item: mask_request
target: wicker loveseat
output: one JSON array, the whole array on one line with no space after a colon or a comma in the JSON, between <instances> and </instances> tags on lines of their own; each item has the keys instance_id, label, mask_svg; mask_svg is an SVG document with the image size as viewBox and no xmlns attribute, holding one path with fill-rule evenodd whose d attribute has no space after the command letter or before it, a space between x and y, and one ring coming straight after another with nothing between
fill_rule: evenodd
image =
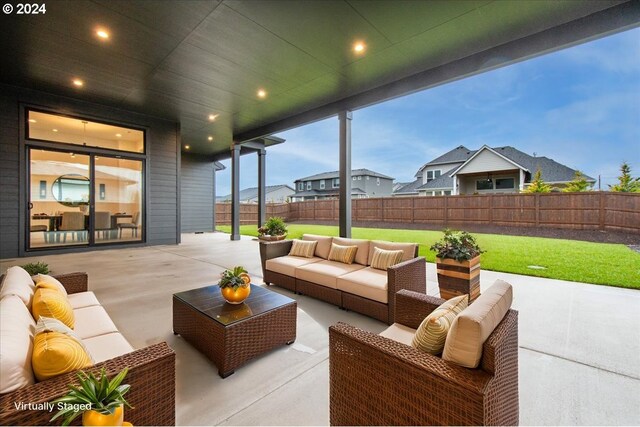
<instances>
[{"instance_id":1,"label":"wicker loveseat","mask_svg":"<svg viewBox=\"0 0 640 427\"><path fill-rule=\"evenodd\" d=\"M125 419L136 425L175 425L175 354L165 341L137 350L130 347L126 349L114 349L108 338L116 338L117 331L97 337L102 341L87 347L90 352L95 349L97 355L91 354L95 361L103 360L85 371L98 373L103 366L110 377L128 366L129 370L125 383L132 385L126 399L134 408L125 410ZM31 383L0 395L0 425L48 425L53 413L46 410L33 410L16 407L20 403L36 405L51 401L62 396L68 392L68 384L78 384L76 372L70 372L39 382ZM92 292L88 292L88 277L86 273L73 273L55 276L65 288L73 305L95 304L89 307L101 307ZM105 355L110 351L118 355L104 361ZM14 294L1 298L17 298ZM81 319L76 314L76 323ZM5 277L1 276L0 281L4 282ZM3 325L3 330L9 325ZM127 342L122 337L121 342Z\"/></svg>"},{"instance_id":2,"label":"wicker loveseat","mask_svg":"<svg viewBox=\"0 0 640 427\"><path fill-rule=\"evenodd\" d=\"M307 295L333 304L345 309L364 314L390 324L394 323L394 312L396 293L402 288L426 294L426 263L424 258L418 256L418 244L349 239L305 234L302 240L318 240L314 258L302 258L288 255L293 244L291 240L272 242L261 242L260 251L264 281L268 284L274 284L300 294ZM376 247L387 250L404 250L402 261L384 271L371 268L372 253ZM358 246L355 262L349 265L327 260L331 243Z\"/></svg>"},{"instance_id":3,"label":"wicker loveseat","mask_svg":"<svg viewBox=\"0 0 640 427\"><path fill-rule=\"evenodd\" d=\"M342 323L330 327L330 425L517 425L519 418L518 387L518 340L517 311L509 310L484 343L479 367L475 369L465 368L391 339ZM396 296L396 323L416 330L424 318L445 300L438 298L404 290Z\"/></svg>"}]
</instances>

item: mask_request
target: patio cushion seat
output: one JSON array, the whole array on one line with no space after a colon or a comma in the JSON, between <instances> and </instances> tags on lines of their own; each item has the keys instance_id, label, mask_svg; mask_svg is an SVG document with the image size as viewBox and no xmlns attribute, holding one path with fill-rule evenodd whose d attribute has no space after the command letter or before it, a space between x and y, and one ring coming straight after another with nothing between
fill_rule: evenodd
<instances>
[{"instance_id":1,"label":"patio cushion seat","mask_svg":"<svg viewBox=\"0 0 640 427\"><path fill-rule=\"evenodd\" d=\"M102 306L91 306L73 310L76 319L74 331L82 340L89 338L116 332L118 331L115 325L105 310Z\"/></svg>"},{"instance_id":2,"label":"patio cushion seat","mask_svg":"<svg viewBox=\"0 0 640 427\"><path fill-rule=\"evenodd\" d=\"M415 254L417 245L414 243L400 243L383 241L373 240L370 244L368 260L370 265L373 257L374 248L378 248L384 250L402 250L403 254L402 261L407 261L413 258Z\"/></svg>"},{"instance_id":3,"label":"patio cushion seat","mask_svg":"<svg viewBox=\"0 0 640 427\"><path fill-rule=\"evenodd\" d=\"M412 341L415 335L416 330L402 324L396 323L390 325L386 330L382 331L379 335L390 339L408 346L412 346Z\"/></svg>"},{"instance_id":4,"label":"patio cushion seat","mask_svg":"<svg viewBox=\"0 0 640 427\"><path fill-rule=\"evenodd\" d=\"M0 299L1 299L8 295L16 295L21 299L31 312L33 296L35 292L35 285L30 276L25 270L18 266L15 266L8 269L6 272L0 288Z\"/></svg>"},{"instance_id":5,"label":"patio cushion seat","mask_svg":"<svg viewBox=\"0 0 640 427\"><path fill-rule=\"evenodd\" d=\"M101 305L92 291L88 291L68 295L68 299L71 306L74 310L76 309L93 306L99 306Z\"/></svg>"},{"instance_id":6,"label":"patio cushion seat","mask_svg":"<svg viewBox=\"0 0 640 427\"><path fill-rule=\"evenodd\" d=\"M295 272L296 268L309 264L322 261L324 259L317 257L310 258L289 255L271 259L266 261L266 268L271 271L293 277L295 277Z\"/></svg>"},{"instance_id":7,"label":"patio cushion seat","mask_svg":"<svg viewBox=\"0 0 640 427\"><path fill-rule=\"evenodd\" d=\"M315 250L315 256L320 258L327 259L330 251L331 245L333 238L332 237L317 235L309 234L305 234L302 236L302 240L318 241Z\"/></svg>"},{"instance_id":8,"label":"patio cushion seat","mask_svg":"<svg viewBox=\"0 0 640 427\"><path fill-rule=\"evenodd\" d=\"M295 269L295 278L334 289L337 289L337 280L340 276L365 268L361 265L357 264L349 264L333 261L324 260L310 264L308 264Z\"/></svg>"},{"instance_id":9,"label":"patio cushion seat","mask_svg":"<svg viewBox=\"0 0 640 427\"><path fill-rule=\"evenodd\" d=\"M371 267L366 267L339 277L337 280L337 289L346 292L366 298L384 303L388 303L388 296L387 285L388 277L386 271L375 269Z\"/></svg>"},{"instance_id":10,"label":"patio cushion seat","mask_svg":"<svg viewBox=\"0 0 640 427\"><path fill-rule=\"evenodd\" d=\"M135 350L124 337L123 335L118 332L114 332L89 338L83 340L84 344L95 363L99 363L133 351Z\"/></svg>"}]
</instances>

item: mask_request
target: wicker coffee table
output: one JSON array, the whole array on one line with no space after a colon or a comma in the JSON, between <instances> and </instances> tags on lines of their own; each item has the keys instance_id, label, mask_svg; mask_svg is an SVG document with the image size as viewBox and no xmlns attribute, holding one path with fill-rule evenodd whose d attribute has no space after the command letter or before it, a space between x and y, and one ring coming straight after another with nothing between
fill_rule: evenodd
<instances>
[{"instance_id":1,"label":"wicker coffee table","mask_svg":"<svg viewBox=\"0 0 640 427\"><path fill-rule=\"evenodd\" d=\"M210 286L173 294L173 333L181 336L216 364L220 377L225 378L234 373L234 370L249 360L279 346L292 344L296 338L297 303L293 299L255 285L251 284L251 294L243 304L235 305L227 303L222 297L218 286Z\"/></svg>"}]
</instances>

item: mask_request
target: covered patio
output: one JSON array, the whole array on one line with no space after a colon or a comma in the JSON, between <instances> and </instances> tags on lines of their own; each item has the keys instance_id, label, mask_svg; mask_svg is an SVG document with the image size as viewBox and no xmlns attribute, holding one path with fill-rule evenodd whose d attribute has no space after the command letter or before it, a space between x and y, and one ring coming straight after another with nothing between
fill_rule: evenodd
<instances>
[{"instance_id":1,"label":"covered patio","mask_svg":"<svg viewBox=\"0 0 640 427\"><path fill-rule=\"evenodd\" d=\"M256 283L262 283L258 242L246 236L234 242L224 233L182 234L182 244L109 250L97 253L65 254L2 260L0 270L31 261L47 261L55 274L77 271L88 271L90 287L111 315L114 322L135 348L166 340L176 353L176 423L182 425L328 425L328 327L340 320L376 333L382 331L386 324L277 287L269 288L295 299L298 303L297 340L292 346L275 350L249 363L224 380L219 377L215 365L180 337L172 334L171 297L173 293L215 283L223 270L240 264L246 267ZM513 307L519 311L520 424L525 425L635 425L640 419L637 397L640 393L640 310L640 296L636 290L615 288L486 271L481 272L481 288L486 289L497 277L510 282L514 288ZM434 264L427 264L427 294L438 295Z\"/></svg>"}]
</instances>

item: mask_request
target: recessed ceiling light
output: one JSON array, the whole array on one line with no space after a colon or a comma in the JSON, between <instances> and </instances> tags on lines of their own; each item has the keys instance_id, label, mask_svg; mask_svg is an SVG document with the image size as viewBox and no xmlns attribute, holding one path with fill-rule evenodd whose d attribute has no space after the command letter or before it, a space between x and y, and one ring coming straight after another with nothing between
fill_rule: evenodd
<instances>
[{"instance_id":1,"label":"recessed ceiling light","mask_svg":"<svg viewBox=\"0 0 640 427\"><path fill-rule=\"evenodd\" d=\"M364 42L359 41L355 43L354 42L353 48L354 52L358 54L363 54L366 48Z\"/></svg>"},{"instance_id":2,"label":"recessed ceiling light","mask_svg":"<svg viewBox=\"0 0 640 427\"><path fill-rule=\"evenodd\" d=\"M209 121L213 121L220 115L218 114L209 114L208 119Z\"/></svg>"},{"instance_id":3,"label":"recessed ceiling light","mask_svg":"<svg viewBox=\"0 0 640 427\"><path fill-rule=\"evenodd\" d=\"M185 145L185 149L188 150L190 149L190 146L189 145Z\"/></svg>"},{"instance_id":4,"label":"recessed ceiling light","mask_svg":"<svg viewBox=\"0 0 640 427\"><path fill-rule=\"evenodd\" d=\"M119 138L123 136L119 133L118 133L114 135Z\"/></svg>"},{"instance_id":5,"label":"recessed ceiling light","mask_svg":"<svg viewBox=\"0 0 640 427\"><path fill-rule=\"evenodd\" d=\"M34 119L29 119L28 121L31 123L35 123L38 122Z\"/></svg>"},{"instance_id":6,"label":"recessed ceiling light","mask_svg":"<svg viewBox=\"0 0 640 427\"><path fill-rule=\"evenodd\" d=\"M82 87L84 84L85 83L81 80L79 79L75 79L72 81L74 85L78 87Z\"/></svg>"},{"instance_id":7,"label":"recessed ceiling light","mask_svg":"<svg viewBox=\"0 0 640 427\"><path fill-rule=\"evenodd\" d=\"M56 128L52 129L53 132L58 132L58 129L54 129Z\"/></svg>"},{"instance_id":8,"label":"recessed ceiling light","mask_svg":"<svg viewBox=\"0 0 640 427\"><path fill-rule=\"evenodd\" d=\"M208 136L208 141L212 141L213 139L213 137L212 136Z\"/></svg>"},{"instance_id":9,"label":"recessed ceiling light","mask_svg":"<svg viewBox=\"0 0 640 427\"><path fill-rule=\"evenodd\" d=\"M96 34L100 39L107 40L111 37L110 36L109 32L104 29L101 28L96 30Z\"/></svg>"},{"instance_id":10,"label":"recessed ceiling light","mask_svg":"<svg viewBox=\"0 0 640 427\"><path fill-rule=\"evenodd\" d=\"M257 96L260 98L265 98L267 96L267 92L263 89L259 89L257 92Z\"/></svg>"},{"instance_id":11,"label":"recessed ceiling light","mask_svg":"<svg viewBox=\"0 0 640 427\"><path fill-rule=\"evenodd\" d=\"M75 156L75 154L74 153L70 153L70 155L73 159Z\"/></svg>"}]
</instances>

